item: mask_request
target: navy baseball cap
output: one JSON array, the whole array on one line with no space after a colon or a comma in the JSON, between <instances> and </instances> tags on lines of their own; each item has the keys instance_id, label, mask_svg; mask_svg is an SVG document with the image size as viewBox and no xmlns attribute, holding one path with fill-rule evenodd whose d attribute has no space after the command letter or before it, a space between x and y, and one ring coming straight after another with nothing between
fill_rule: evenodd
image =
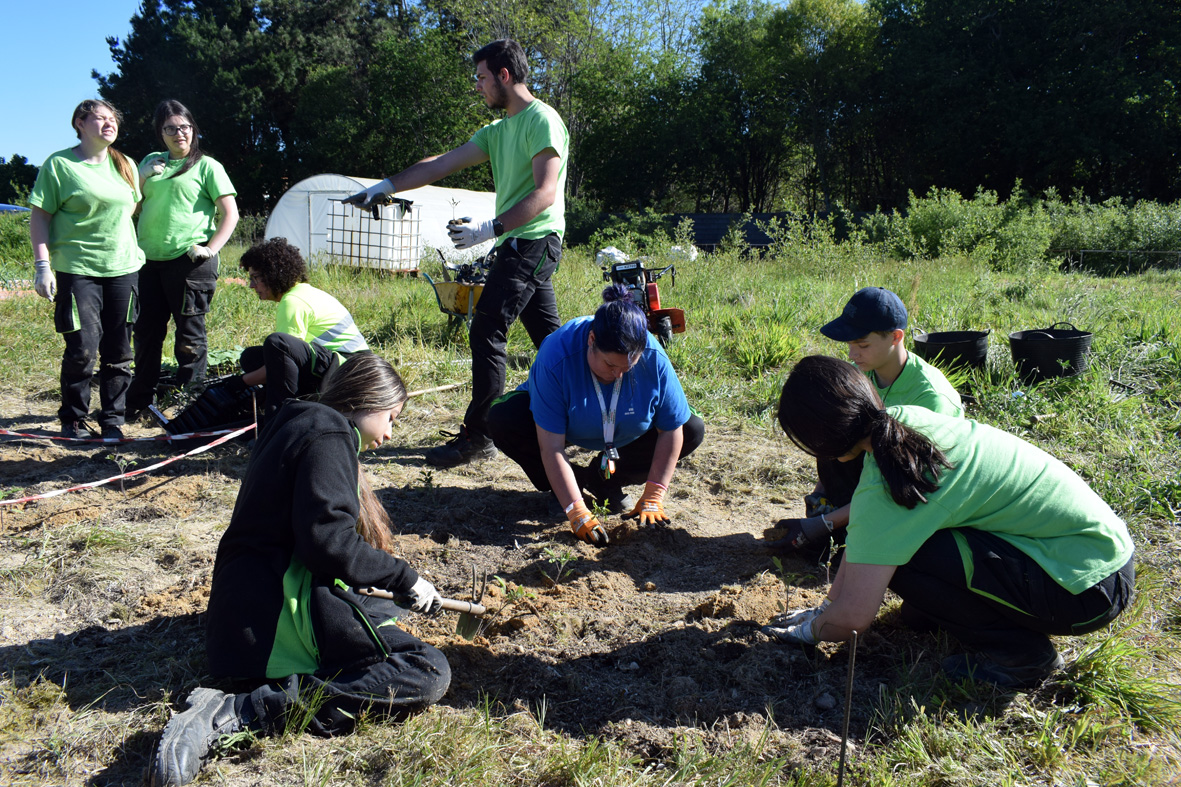
<instances>
[{"instance_id":1,"label":"navy baseball cap","mask_svg":"<svg viewBox=\"0 0 1181 787\"><path fill-rule=\"evenodd\" d=\"M820 330L823 335L836 341L847 342L855 341L875 331L887 331L907 328L907 310L899 297L890 290L877 287L868 287L860 290L851 297L845 306L841 316L823 326Z\"/></svg>"}]
</instances>

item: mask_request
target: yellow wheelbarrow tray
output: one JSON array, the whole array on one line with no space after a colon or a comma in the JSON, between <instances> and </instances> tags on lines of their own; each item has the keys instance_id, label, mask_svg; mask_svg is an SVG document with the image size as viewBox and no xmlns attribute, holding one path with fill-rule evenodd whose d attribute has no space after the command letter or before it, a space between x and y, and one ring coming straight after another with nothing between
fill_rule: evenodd
<instances>
[{"instance_id":1,"label":"yellow wheelbarrow tray","mask_svg":"<svg viewBox=\"0 0 1181 787\"><path fill-rule=\"evenodd\" d=\"M448 316L450 325L455 328L461 321L469 325L484 287L484 284L472 284L453 281L436 281L424 271L420 271L422 275L432 287L441 312Z\"/></svg>"}]
</instances>

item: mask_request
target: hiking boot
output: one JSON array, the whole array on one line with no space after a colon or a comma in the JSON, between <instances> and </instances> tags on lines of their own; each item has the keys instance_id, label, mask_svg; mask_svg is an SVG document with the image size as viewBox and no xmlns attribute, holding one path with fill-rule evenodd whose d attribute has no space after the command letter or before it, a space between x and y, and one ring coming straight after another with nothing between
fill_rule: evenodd
<instances>
[{"instance_id":1,"label":"hiking boot","mask_svg":"<svg viewBox=\"0 0 1181 787\"><path fill-rule=\"evenodd\" d=\"M211 749L221 736L235 733L247 728L247 720L235 710L235 695L208 688L198 687L187 698L187 709L170 720L163 730L152 767L151 787L170 787L187 784L194 779L205 762L209 759Z\"/></svg>"},{"instance_id":2,"label":"hiking boot","mask_svg":"<svg viewBox=\"0 0 1181 787\"><path fill-rule=\"evenodd\" d=\"M93 437L93 431L83 420L71 422L63 422L61 428L61 436L70 439L89 439Z\"/></svg>"},{"instance_id":3,"label":"hiking boot","mask_svg":"<svg viewBox=\"0 0 1181 787\"><path fill-rule=\"evenodd\" d=\"M1053 655L1036 662L1017 665L1004 665L984 654L950 656L942 660L941 668L950 680L957 681L968 679L992 684L999 688L1009 690L1021 690L1034 688L1046 680L1049 676L1063 668L1065 660L1054 650Z\"/></svg>"},{"instance_id":4,"label":"hiking boot","mask_svg":"<svg viewBox=\"0 0 1181 787\"><path fill-rule=\"evenodd\" d=\"M121 441L125 439L124 435L120 426L116 425L109 425L101 427L101 438L104 440Z\"/></svg>"},{"instance_id":5,"label":"hiking boot","mask_svg":"<svg viewBox=\"0 0 1181 787\"><path fill-rule=\"evenodd\" d=\"M491 439L487 436L470 434L466 425L460 425L458 433L440 431L443 436L450 438L444 445L428 449L424 455L427 462L437 467L452 467L474 461L494 458L497 454L497 450Z\"/></svg>"}]
</instances>

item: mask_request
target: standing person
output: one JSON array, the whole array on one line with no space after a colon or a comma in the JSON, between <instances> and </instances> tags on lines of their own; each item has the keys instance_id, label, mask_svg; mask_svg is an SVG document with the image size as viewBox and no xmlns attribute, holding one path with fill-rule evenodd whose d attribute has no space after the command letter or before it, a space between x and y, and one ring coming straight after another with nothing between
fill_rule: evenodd
<instances>
[{"instance_id":1,"label":"standing person","mask_svg":"<svg viewBox=\"0 0 1181 787\"><path fill-rule=\"evenodd\" d=\"M443 432L450 440L425 452L426 461L436 466L449 467L496 455L486 422L489 406L504 392L507 332L518 316L536 347L561 324L550 279L559 264L564 226L564 197L569 145L568 131L555 110L533 96L525 83L529 69L523 48L513 40L502 38L475 52L476 88L490 109L504 109L505 116L478 130L469 142L442 155L430 157L344 201L363 207L394 193L427 185L460 170L490 161L496 190L496 216L489 220L448 225L455 248L466 249L494 239L493 263L472 320L469 337L472 356L472 399L457 433Z\"/></svg>"},{"instance_id":2,"label":"standing person","mask_svg":"<svg viewBox=\"0 0 1181 787\"><path fill-rule=\"evenodd\" d=\"M904 342L908 319L906 307L894 292L880 287L868 287L860 290L849 299L840 316L819 329L829 339L847 344L849 358L868 379L885 405L914 405L954 417L963 417L961 397L940 370L907 351ZM766 546L773 551L800 550L811 557L822 558L828 549L830 538L838 547L844 543L845 529L849 520L849 504L861 474L862 458L844 462L818 456L816 460L818 481L812 493L805 497L805 518L780 520L777 526L785 535ZM838 562L841 554L838 550L834 557Z\"/></svg>"},{"instance_id":3,"label":"standing person","mask_svg":"<svg viewBox=\"0 0 1181 787\"><path fill-rule=\"evenodd\" d=\"M155 131L167 150L150 154L140 163L139 176L144 199L138 225L138 240L147 260L139 273L140 313L134 327L135 372L127 398L127 412L135 414L152 404L160 373L162 348L170 317L175 323L174 352L177 363L176 385L183 386L205 380L208 354L205 320L216 288L220 251L234 232L239 216L235 198L236 192L222 165L201 151L198 127L190 111L177 100L164 100L157 106L153 120Z\"/></svg>"},{"instance_id":4,"label":"standing person","mask_svg":"<svg viewBox=\"0 0 1181 787\"><path fill-rule=\"evenodd\" d=\"M537 490L552 490L578 538L601 547L609 543L606 530L584 503L583 489L613 513L627 512L625 518L637 517L645 525L669 523L662 501L678 461L698 448L704 436L704 422L691 409L666 353L648 330L648 320L625 286L616 284L603 290L603 301L593 316L567 321L543 343L522 387L498 399L489 412L488 424L496 446L522 467ZM599 452L588 465L572 467L564 453L568 443ZM627 503L622 486L644 483L644 492L634 504Z\"/></svg>"},{"instance_id":5,"label":"standing person","mask_svg":"<svg viewBox=\"0 0 1181 787\"><path fill-rule=\"evenodd\" d=\"M62 403L58 412L62 437L85 438L92 436L85 422L90 406L91 384L96 356L99 360L100 409L96 418L103 439L122 439L126 397L131 378L131 332L138 311L137 274L145 258L137 243L132 217L140 197L135 163L113 147L123 117L111 104L100 100L85 100L75 108L71 122L80 144L52 154L40 168L31 195L30 239L35 261L35 291L55 303L54 325L65 341L60 377Z\"/></svg>"},{"instance_id":6,"label":"standing person","mask_svg":"<svg viewBox=\"0 0 1181 787\"><path fill-rule=\"evenodd\" d=\"M1008 689L1031 688L1064 665L1048 635L1079 635L1105 628L1130 603L1134 582L1133 545L1125 524L1091 488L1062 462L1015 436L972 420L946 416L917 406L884 406L866 377L835 358L814 356L802 359L787 378L779 404L779 422L792 442L809 454L847 462L864 455L864 467L853 497L844 559L824 603L763 628L766 633L791 642L841 641L871 625L888 587L903 599L902 620L918 627L945 629L974 653L946 658L941 665L951 679L973 678Z\"/></svg>"},{"instance_id":7,"label":"standing person","mask_svg":"<svg viewBox=\"0 0 1181 787\"><path fill-rule=\"evenodd\" d=\"M230 682L231 693L199 686L188 696L188 709L173 718L164 729L152 768L153 785L182 785L194 779L219 736L245 730L279 735L293 719L309 716L308 730L323 737L348 734L364 712L397 719L439 701L450 683L450 668L442 653L394 625L406 612L392 601L360 594L354 589L375 587L405 598L415 612L437 613L442 600L433 585L393 553L389 518L369 486L358 464L358 452L378 447L387 439L408 395L399 376L385 360L369 352L349 359L327 380L317 402L297 401L285 406L260 433L229 524L218 546L207 616L206 646L211 675Z\"/></svg>"},{"instance_id":8,"label":"standing person","mask_svg":"<svg viewBox=\"0 0 1181 787\"><path fill-rule=\"evenodd\" d=\"M281 237L275 237L252 246L241 256L240 267L249 274L249 284L260 300L279 303L276 313L276 331L267 336L262 345L245 348L239 363L245 374L232 379L231 390L265 384L265 418L270 418L286 400L315 392L329 371L344 360L358 353L369 352L369 347L348 310L333 296L309 284L307 267L298 249Z\"/></svg>"}]
</instances>

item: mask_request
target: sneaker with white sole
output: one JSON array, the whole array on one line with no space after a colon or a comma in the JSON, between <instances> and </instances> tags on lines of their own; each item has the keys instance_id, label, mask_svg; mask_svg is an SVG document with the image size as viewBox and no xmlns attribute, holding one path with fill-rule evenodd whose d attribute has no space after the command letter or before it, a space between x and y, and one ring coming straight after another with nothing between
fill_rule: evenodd
<instances>
[{"instance_id":1,"label":"sneaker with white sole","mask_svg":"<svg viewBox=\"0 0 1181 787\"><path fill-rule=\"evenodd\" d=\"M151 787L174 787L191 782L211 755L211 750L220 737L240 732L248 727L248 720L235 710L236 696L215 689L198 687L187 698L187 709L173 717L163 730L152 767Z\"/></svg>"}]
</instances>

